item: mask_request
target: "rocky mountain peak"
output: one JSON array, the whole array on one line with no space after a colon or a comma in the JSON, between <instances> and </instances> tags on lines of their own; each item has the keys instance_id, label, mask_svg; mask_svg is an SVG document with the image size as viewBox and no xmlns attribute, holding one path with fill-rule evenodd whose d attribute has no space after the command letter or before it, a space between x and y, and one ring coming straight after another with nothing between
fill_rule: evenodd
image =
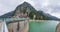
<instances>
[{"instance_id":1,"label":"rocky mountain peak","mask_svg":"<svg viewBox=\"0 0 60 32\"><path fill-rule=\"evenodd\" d=\"M25 13L26 12L30 13L32 11L36 11L34 7L29 3L27 2L23 2L23 3L17 6L15 10L18 11L19 10L21 12Z\"/></svg>"},{"instance_id":2,"label":"rocky mountain peak","mask_svg":"<svg viewBox=\"0 0 60 32\"><path fill-rule=\"evenodd\" d=\"M25 7L23 6L27 7L32 5L27 2L23 2L23 3L17 6L18 7L22 6Z\"/></svg>"},{"instance_id":3,"label":"rocky mountain peak","mask_svg":"<svg viewBox=\"0 0 60 32\"><path fill-rule=\"evenodd\" d=\"M23 4L30 4L27 2L23 2Z\"/></svg>"}]
</instances>

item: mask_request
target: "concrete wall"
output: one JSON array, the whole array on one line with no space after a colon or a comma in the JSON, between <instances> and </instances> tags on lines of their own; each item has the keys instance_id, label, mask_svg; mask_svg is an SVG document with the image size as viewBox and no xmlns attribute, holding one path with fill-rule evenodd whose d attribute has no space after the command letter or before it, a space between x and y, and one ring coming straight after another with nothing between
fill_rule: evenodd
<instances>
[{"instance_id":1,"label":"concrete wall","mask_svg":"<svg viewBox=\"0 0 60 32\"><path fill-rule=\"evenodd\" d=\"M18 26L18 22L10 23L7 25L8 27L9 32L26 32L24 31L28 32L28 21L27 20L25 21L20 21L19 24L19 30L17 30Z\"/></svg>"},{"instance_id":2,"label":"concrete wall","mask_svg":"<svg viewBox=\"0 0 60 32\"><path fill-rule=\"evenodd\" d=\"M2 30L3 24L4 24L2 20L0 20L0 32L4 32Z\"/></svg>"}]
</instances>

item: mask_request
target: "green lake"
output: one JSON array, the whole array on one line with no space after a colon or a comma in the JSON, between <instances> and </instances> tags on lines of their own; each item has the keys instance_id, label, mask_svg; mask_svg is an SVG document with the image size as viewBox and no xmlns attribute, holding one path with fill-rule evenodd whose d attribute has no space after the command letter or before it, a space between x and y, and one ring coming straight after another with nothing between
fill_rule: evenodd
<instances>
[{"instance_id":1,"label":"green lake","mask_svg":"<svg viewBox=\"0 0 60 32\"><path fill-rule=\"evenodd\" d=\"M48 21L40 22L32 21L34 22L29 22L29 32L55 32L56 30L56 28L58 21Z\"/></svg>"}]
</instances>

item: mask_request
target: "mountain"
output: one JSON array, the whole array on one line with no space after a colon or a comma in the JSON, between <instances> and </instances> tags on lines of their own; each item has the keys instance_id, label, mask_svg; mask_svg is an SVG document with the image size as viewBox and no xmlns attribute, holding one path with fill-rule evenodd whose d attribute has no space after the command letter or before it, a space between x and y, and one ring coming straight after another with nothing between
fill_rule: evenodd
<instances>
[{"instance_id":1,"label":"mountain","mask_svg":"<svg viewBox=\"0 0 60 32\"><path fill-rule=\"evenodd\" d=\"M26 2L23 3L17 6L15 10L7 13L1 16L0 17L1 18L8 18L12 17L17 13L15 12L19 11L19 13L25 13L23 14L27 13L29 15L27 16L31 18L33 17L31 15L35 14L36 12L35 8L33 7L31 7L33 6ZM31 14L31 13L32 13L33 14ZM30 17L30 16L31 16L32 17Z\"/></svg>"},{"instance_id":2,"label":"mountain","mask_svg":"<svg viewBox=\"0 0 60 32\"><path fill-rule=\"evenodd\" d=\"M22 3L22 4L17 6L16 10L18 10L22 12L23 13L27 13L29 18L33 19L33 15L36 14L36 9L30 4L26 2ZM21 8L22 8L22 9L21 10Z\"/></svg>"},{"instance_id":3,"label":"mountain","mask_svg":"<svg viewBox=\"0 0 60 32\"><path fill-rule=\"evenodd\" d=\"M21 14L23 13L24 14L23 17L25 14L26 12L28 18L29 17L31 19L33 19L34 15L36 16L35 19L44 20L55 20L59 19L55 17L45 13L42 11L38 11L30 4L26 2L23 3L17 6L15 10L7 13L8 14L5 14L1 16L0 17L1 18L10 18L17 15L16 14L19 16L20 13ZM19 14L18 14L18 13L19 13ZM20 15L20 16L21 16L21 15Z\"/></svg>"},{"instance_id":4,"label":"mountain","mask_svg":"<svg viewBox=\"0 0 60 32\"><path fill-rule=\"evenodd\" d=\"M44 17L45 20L58 20L58 18L47 13L45 13L42 11L37 11L40 15Z\"/></svg>"}]
</instances>

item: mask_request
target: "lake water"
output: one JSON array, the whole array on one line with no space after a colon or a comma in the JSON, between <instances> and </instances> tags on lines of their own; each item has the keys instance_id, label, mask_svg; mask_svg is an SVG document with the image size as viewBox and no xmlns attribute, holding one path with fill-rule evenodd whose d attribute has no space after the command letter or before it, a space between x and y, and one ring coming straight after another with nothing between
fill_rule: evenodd
<instances>
[{"instance_id":1,"label":"lake water","mask_svg":"<svg viewBox=\"0 0 60 32\"><path fill-rule=\"evenodd\" d=\"M55 32L56 31L56 27L59 22L57 21L44 21L42 22L38 21L40 22L33 21L31 22L29 22L29 32Z\"/></svg>"}]
</instances>

